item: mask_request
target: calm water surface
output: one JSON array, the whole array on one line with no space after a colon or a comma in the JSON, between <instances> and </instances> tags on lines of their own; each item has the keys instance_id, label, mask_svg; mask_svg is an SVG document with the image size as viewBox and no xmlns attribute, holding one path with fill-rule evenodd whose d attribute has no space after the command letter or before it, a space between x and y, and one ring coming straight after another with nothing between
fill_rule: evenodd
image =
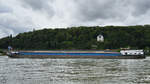
<instances>
[{"instance_id":1,"label":"calm water surface","mask_svg":"<svg viewBox=\"0 0 150 84\"><path fill-rule=\"evenodd\" d=\"M0 84L150 84L150 56L145 59L95 59L13 59L6 56L0 56Z\"/></svg>"}]
</instances>

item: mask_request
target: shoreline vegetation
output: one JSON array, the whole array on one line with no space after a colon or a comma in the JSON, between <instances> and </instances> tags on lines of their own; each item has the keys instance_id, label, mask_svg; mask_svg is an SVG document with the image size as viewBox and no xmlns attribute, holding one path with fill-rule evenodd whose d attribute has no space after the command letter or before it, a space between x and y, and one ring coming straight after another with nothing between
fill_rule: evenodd
<instances>
[{"instance_id":1,"label":"shoreline vegetation","mask_svg":"<svg viewBox=\"0 0 150 84\"><path fill-rule=\"evenodd\" d=\"M14 50L111 50L120 51L121 48L138 49L144 49L145 51L149 51L150 49L150 25L138 25L136 26L106 26L102 27L98 26L88 27L84 26L78 27L62 28L58 29L59 28L54 29L50 29L46 28L41 30L35 30L27 32L21 33L14 37L11 35L0 39L0 49L1 47L0 54L4 48L6 50L8 46L12 46ZM103 35L104 37L104 42L101 42L97 41L97 36L99 35Z\"/></svg>"},{"instance_id":2,"label":"shoreline vegetation","mask_svg":"<svg viewBox=\"0 0 150 84\"><path fill-rule=\"evenodd\" d=\"M0 56L5 55L6 55L6 50L0 49Z\"/></svg>"}]
</instances>

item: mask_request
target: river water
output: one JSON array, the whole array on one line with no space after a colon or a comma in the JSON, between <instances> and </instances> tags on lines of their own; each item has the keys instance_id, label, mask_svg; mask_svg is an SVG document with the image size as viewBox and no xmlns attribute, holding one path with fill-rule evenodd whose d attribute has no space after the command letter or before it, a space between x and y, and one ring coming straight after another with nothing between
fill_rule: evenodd
<instances>
[{"instance_id":1,"label":"river water","mask_svg":"<svg viewBox=\"0 0 150 84\"><path fill-rule=\"evenodd\" d=\"M145 59L13 59L6 56L0 56L0 84L150 84L150 56Z\"/></svg>"}]
</instances>

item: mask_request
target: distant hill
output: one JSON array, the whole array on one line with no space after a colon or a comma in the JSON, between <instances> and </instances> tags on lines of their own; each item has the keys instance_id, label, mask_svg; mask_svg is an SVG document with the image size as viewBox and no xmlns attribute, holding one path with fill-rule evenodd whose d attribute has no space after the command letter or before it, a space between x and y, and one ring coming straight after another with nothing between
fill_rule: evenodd
<instances>
[{"instance_id":1,"label":"distant hill","mask_svg":"<svg viewBox=\"0 0 150 84\"><path fill-rule=\"evenodd\" d=\"M21 33L19 34L15 37L10 36L0 39L0 48L5 49L6 49L8 45L10 45L14 47L12 48L19 49L38 49L43 50L43 49L47 50L48 49L52 50L61 49L87 49L115 49L127 47L134 48L138 48L136 49L143 48L141 49L149 48L150 46L150 25L146 25L142 26L138 25L139 26L109 26L101 27L97 26L93 27L85 27L83 26L79 27L75 27L60 29L49 29L37 30L30 32ZM98 42L97 40L97 36L100 34L104 36L104 42Z\"/></svg>"}]
</instances>

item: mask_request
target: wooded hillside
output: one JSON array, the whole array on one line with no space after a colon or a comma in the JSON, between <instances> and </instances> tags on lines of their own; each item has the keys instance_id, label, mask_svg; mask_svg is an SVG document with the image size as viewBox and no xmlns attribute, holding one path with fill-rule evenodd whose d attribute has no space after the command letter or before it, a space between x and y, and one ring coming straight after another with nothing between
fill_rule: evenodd
<instances>
[{"instance_id":1,"label":"wooded hillside","mask_svg":"<svg viewBox=\"0 0 150 84\"><path fill-rule=\"evenodd\" d=\"M141 49L149 48L150 46L150 27L149 25L146 25L142 26L112 26L98 27L100 26L92 27L75 27L60 29L49 29L37 30L30 32L21 33L19 34L15 37L10 36L0 39L0 48L5 49L10 45L14 47L12 48L19 49L41 49L39 50L43 49L47 50L47 49L51 50L62 49L103 49L115 49L127 47L134 48L143 48ZM104 42L97 42L97 35L98 35L101 34L104 36Z\"/></svg>"}]
</instances>

